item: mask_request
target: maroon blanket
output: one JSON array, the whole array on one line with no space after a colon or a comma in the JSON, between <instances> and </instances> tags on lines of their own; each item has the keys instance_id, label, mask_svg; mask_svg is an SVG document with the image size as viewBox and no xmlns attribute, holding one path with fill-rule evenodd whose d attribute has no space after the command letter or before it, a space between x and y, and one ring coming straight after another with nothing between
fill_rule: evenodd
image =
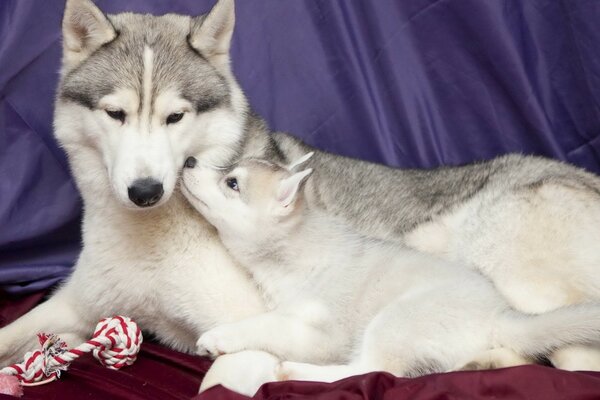
<instances>
[{"instance_id":1,"label":"maroon blanket","mask_svg":"<svg viewBox=\"0 0 600 400\"><path fill-rule=\"evenodd\" d=\"M261 399L347 399L404 399L419 400L442 399L446 400L485 399L542 399L595 400L600 399L600 373L578 372L567 372L540 366L525 366L514 368L481 372L462 372L432 375L414 379L395 378L388 374L376 373L350 378L331 384L299 382L284 382L268 384L261 388L254 398ZM246 398L220 387L216 387L199 396L195 395L200 383L211 363L205 359L176 352L154 343L145 342L137 362L132 366L119 371L114 371L104 368L90 356L75 361L59 381L42 386L26 388L24 399L103 399L196 399L213 400ZM6 324L25 312L42 299L42 293L18 299L2 298L0 302L0 326ZM0 399L15 399L12 397L0 395Z\"/></svg>"}]
</instances>

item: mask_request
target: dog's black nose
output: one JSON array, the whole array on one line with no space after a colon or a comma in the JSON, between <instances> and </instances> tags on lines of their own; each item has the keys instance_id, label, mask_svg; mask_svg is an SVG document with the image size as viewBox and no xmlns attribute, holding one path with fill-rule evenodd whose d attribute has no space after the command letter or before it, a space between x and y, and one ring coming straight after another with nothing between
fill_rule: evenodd
<instances>
[{"instance_id":1,"label":"dog's black nose","mask_svg":"<svg viewBox=\"0 0 600 400\"><path fill-rule=\"evenodd\" d=\"M185 160L184 167L187 168L193 168L196 166L197 162L196 158L194 157L189 157Z\"/></svg>"},{"instance_id":2,"label":"dog's black nose","mask_svg":"<svg viewBox=\"0 0 600 400\"><path fill-rule=\"evenodd\" d=\"M133 203L140 207L148 207L157 203L161 198L164 193L163 184L151 178L145 178L143 179L139 179L133 182L132 186L128 187L128 196Z\"/></svg>"}]
</instances>

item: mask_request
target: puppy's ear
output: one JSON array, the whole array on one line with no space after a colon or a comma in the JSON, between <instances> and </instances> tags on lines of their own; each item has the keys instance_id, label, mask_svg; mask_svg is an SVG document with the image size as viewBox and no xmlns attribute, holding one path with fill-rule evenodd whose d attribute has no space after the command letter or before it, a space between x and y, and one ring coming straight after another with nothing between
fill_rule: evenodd
<instances>
[{"instance_id":1,"label":"puppy's ear","mask_svg":"<svg viewBox=\"0 0 600 400\"><path fill-rule=\"evenodd\" d=\"M314 154L314 152L310 152L289 164L286 168L290 171L292 171L297 167L308 161Z\"/></svg>"},{"instance_id":2,"label":"puppy's ear","mask_svg":"<svg viewBox=\"0 0 600 400\"><path fill-rule=\"evenodd\" d=\"M68 69L74 67L87 58L93 52L103 45L115 39L117 34L112 24L103 12L90 0L67 0L63 17L62 25L63 39L63 66Z\"/></svg>"},{"instance_id":3,"label":"puppy's ear","mask_svg":"<svg viewBox=\"0 0 600 400\"><path fill-rule=\"evenodd\" d=\"M303 184L307 178L313 171L313 169L309 168L281 180L277 190L277 204L278 214L286 215L290 213L297 198Z\"/></svg>"},{"instance_id":4,"label":"puppy's ear","mask_svg":"<svg viewBox=\"0 0 600 400\"><path fill-rule=\"evenodd\" d=\"M229 53L231 41L235 23L235 11L234 0L219 0L209 13L192 19L189 40L190 45L201 54L212 62L218 65L229 62Z\"/></svg>"}]
</instances>

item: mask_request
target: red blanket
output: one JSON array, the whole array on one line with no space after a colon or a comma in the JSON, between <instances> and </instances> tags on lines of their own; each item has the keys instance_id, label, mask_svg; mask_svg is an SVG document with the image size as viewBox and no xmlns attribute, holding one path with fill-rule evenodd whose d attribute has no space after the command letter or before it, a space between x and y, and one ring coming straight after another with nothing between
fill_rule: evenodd
<instances>
[{"instance_id":1,"label":"red blanket","mask_svg":"<svg viewBox=\"0 0 600 400\"><path fill-rule=\"evenodd\" d=\"M283 382L264 385L256 395L255 399L321 399L325 400L342 399L350 400L357 399L463 400L468 399L540 399L600 400L600 373L582 372L567 372L540 366L525 366L492 371L438 374L412 379L395 378L388 374L376 373L350 378L331 384L300 382ZM90 399L196 399L213 400L246 398L220 387L216 387L199 396L196 393L202 378L211 364L208 360L176 352L150 342L145 342L137 362L132 366L117 372L104 368L91 357L76 360L58 382L36 387L26 387L24 399ZM6 324L25 312L41 300L43 293L16 299L2 298L0 305L0 325ZM12 397L0 395L0 399L15 399Z\"/></svg>"}]
</instances>

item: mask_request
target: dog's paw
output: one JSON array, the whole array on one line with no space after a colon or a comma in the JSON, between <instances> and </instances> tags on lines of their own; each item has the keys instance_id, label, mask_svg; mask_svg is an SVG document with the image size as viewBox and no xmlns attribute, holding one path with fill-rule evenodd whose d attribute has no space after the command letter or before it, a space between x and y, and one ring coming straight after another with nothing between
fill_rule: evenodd
<instances>
[{"instance_id":1,"label":"dog's paw","mask_svg":"<svg viewBox=\"0 0 600 400\"><path fill-rule=\"evenodd\" d=\"M203 356L207 356L213 359L221 355L237 352L245 349L240 336L237 330L229 328L227 325L223 325L210 330L201 335L196 344L197 348L197 354Z\"/></svg>"}]
</instances>

